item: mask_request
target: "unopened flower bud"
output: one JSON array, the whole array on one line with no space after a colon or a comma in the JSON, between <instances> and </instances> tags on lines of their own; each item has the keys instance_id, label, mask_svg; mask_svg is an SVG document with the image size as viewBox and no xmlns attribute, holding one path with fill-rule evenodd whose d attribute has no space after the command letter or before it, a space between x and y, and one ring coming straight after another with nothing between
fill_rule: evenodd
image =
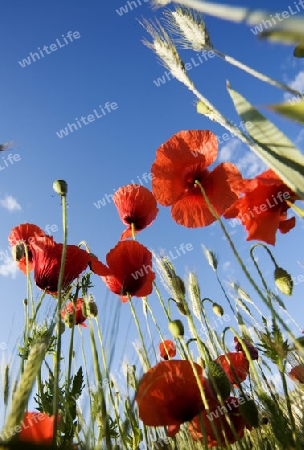
<instances>
[{"instance_id":1,"label":"unopened flower bud","mask_svg":"<svg viewBox=\"0 0 304 450\"><path fill-rule=\"evenodd\" d=\"M171 333L173 337L178 338L182 337L184 334L184 327L182 322L179 319L169 322L168 328Z\"/></svg>"},{"instance_id":2,"label":"unopened flower bud","mask_svg":"<svg viewBox=\"0 0 304 450\"><path fill-rule=\"evenodd\" d=\"M275 283L279 290L284 294L290 296L292 295L293 285L293 280L290 274L284 269L280 267L276 267L274 274L275 279Z\"/></svg>"},{"instance_id":3,"label":"unopened flower bud","mask_svg":"<svg viewBox=\"0 0 304 450\"><path fill-rule=\"evenodd\" d=\"M18 262L25 256L25 250L24 245L20 244L16 244L12 249L12 256L15 261Z\"/></svg>"},{"instance_id":4,"label":"unopened flower bud","mask_svg":"<svg viewBox=\"0 0 304 450\"><path fill-rule=\"evenodd\" d=\"M63 180L55 180L53 184L53 188L56 193L62 196L66 195L67 191L67 183Z\"/></svg>"},{"instance_id":5,"label":"unopened flower bud","mask_svg":"<svg viewBox=\"0 0 304 450\"><path fill-rule=\"evenodd\" d=\"M249 398L246 402L239 405L239 409L241 413L241 414L248 423L255 428L259 426L259 416L258 409L254 400L250 399Z\"/></svg>"},{"instance_id":6,"label":"unopened flower bud","mask_svg":"<svg viewBox=\"0 0 304 450\"><path fill-rule=\"evenodd\" d=\"M216 303L213 303L212 309L213 307L213 311L217 316L221 316L220 317L224 315L224 310L222 306Z\"/></svg>"}]
</instances>

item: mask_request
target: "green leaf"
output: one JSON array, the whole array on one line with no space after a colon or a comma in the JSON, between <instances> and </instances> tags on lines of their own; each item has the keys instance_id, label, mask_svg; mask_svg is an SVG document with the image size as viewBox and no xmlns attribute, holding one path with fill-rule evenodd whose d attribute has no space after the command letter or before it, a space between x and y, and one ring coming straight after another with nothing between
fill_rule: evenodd
<instances>
[{"instance_id":1,"label":"green leaf","mask_svg":"<svg viewBox=\"0 0 304 450\"><path fill-rule=\"evenodd\" d=\"M293 43L297 44L303 42L304 42L304 35L303 31L285 30L277 29L273 29L275 30L271 30L263 31L263 32L259 34L259 38L265 38L272 41L284 43L282 44L289 44ZM304 22L303 25L301 26L304 26Z\"/></svg>"},{"instance_id":2,"label":"green leaf","mask_svg":"<svg viewBox=\"0 0 304 450\"><path fill-rule=\"evenodd\" d=\"M299 45L295 47L293 55L298 58L303 58L304 56L304 44L299 44Z\"/></svg>"},{"instance_id":3,"label":"green leaf","mask_svg":"<svg viewBox=\"0 0 304 450\"><path fill-rule=\"evenodd\" d=\"M83 382L84 381L82 368L81 365L77 373L74 377L72 382L72 386L71 395L74 397L78 398L81 394L84 387Z\"/></svg>"},{"instance_id":4,"label":"green leaf","mask_svg":"<svg viewBox=\"0 0 304 450\"><path fill-rule=\"evenodd\" d=\"M302 124L304 124L304 98L302 101L300 97L295 97L286 102L277 104L269 105L266 107L290 119L298 122Z\"/></svg>"},{"instance_id":5,"label":"green leaf","mask_svg":"<svg viewBox=\"0 0 304 450\"><path fill-rule=\"evenodd\" d=\"M283 180L285 184L301 197L304 198L304 156L284 134L271 122L260 113L240 94L228 86L228 91L232 99L237 112L244 122L248 133L255 143L251 149Z\"/></svg>"}]
</instances>

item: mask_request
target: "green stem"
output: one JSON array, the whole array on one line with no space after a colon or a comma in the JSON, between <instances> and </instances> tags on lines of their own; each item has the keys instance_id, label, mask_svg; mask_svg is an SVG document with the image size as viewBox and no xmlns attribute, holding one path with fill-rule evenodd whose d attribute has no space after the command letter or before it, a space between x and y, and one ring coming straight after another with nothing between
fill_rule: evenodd
<instances>
[{"instance_id":1,"label":"green stem","mask_svg":"<svg viewBox=\"0 0 304 450\"><path fill-rule=\"evenodd\" d=\"M57 339L57 346L55 356L54 384L53 409L53 415L55 416L53 434L53 443L56 447L57 437L57 431L58 427L57 420L58 409L59 389L60 360L61 350L61 320L62 298L62 289L65 263L67 247L67 208L66 195L62 193L61 197L62 201L63 223L63 245L61 259L61 264L58 283L57 311L57 325L56 329Z\"/></svg>"},{"instance_id":2,"label":"green stem","mask_svg":"<svg viewBox=\"0 0 304 450\"><path fill-rule=\"evenodd\" d=\"M128 296L130 306L132 314L134 319L143 348L145 357L145 362L146 368L150 369L150 364L149 359L146 348L144 342L143 336L141 330L140 324L134 307L132 301L132 300L129 294L127 294Z\"/></svg>"},{"instance_id":3,"label":"green stem","mask_svg":"<svg viewBox=\"0 0 304 450\"><path fill-rule=\"evenodd\" d=\"M103 388L103 382L102 377L99 366L98 356L96 344L95 339L93 326L91 318L89 320L91 342L93 357L94 368L95 376L97 380L98 384L98 392L100 400L102 426L100 431L105 438L106 442L106 447L108 450L112 450L112 443L110 435L110 431L109 424L107 418L107 412ZM99 439L101 438L101 434L99 434Z\"/></svg>"},{"instance_id":4,"label":"green stem","mask_svg":"<svg viewBox=\"0 0 304 450\"><path fill-rule=\"evenodd\" d=\"M225 60L227 62L254 76L256 78L269 84L286 91L297 96L302 97L302 93L292 88L285 84L275 80L255 70L240 62L232 57L225 54L219 51L214 48L207 47L206 51L210 50L214 52L218 56Z\"/></svg>"}]
</instances>

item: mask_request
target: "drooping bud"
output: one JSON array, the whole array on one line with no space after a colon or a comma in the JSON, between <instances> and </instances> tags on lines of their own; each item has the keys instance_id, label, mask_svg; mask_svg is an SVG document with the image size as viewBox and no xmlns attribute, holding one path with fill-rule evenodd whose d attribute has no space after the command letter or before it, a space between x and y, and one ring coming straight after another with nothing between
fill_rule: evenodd
<instances>
[{"instance_id":1,"label":"drooping bud","mask_svg":"<svg viewBox=\"0 0 304 450\"><path fill-rule=\"evenodd\" d=\"M259 416L258 409L254 400L250 399L249 398L246 402L239 405L239 409L241 414L248 423L256 429L259 425Z\"/></svg>"},{"instance_id":2,"label":"drooping bud","mask_svg":"<svg viewBox=\"0 0 304 450\"><path fill-rule=\"evenodd\" d=\"M53 182L53 188L56 193L62 196L66 195L68 187L66 182L63 180L57 180Z\"/></svg>"},{"instance_id":3,"label":"drooping bud","mask_svg":"<svg viewBox=\"0 0 304 450\"><path fill-rule=\"evenodd\" d=\"M182 321L178 319L170 322L169 321L168 328L171 333L173 337L178 338L182 337L184 334L184 327L182 322L180 322Z\"/></svg>"},{"instance_id":4,"label":"drooping bud","mask_svg":"<svg viewBox=\"0 0 304 450\"><path fill-rule=\"evenodd\" d=\"M16 244L12 249L12 256L15 261L18 262L25 256L25 249L23 244Z\"/></svg>"},{"instance_id":5,"label":"drooping bud","mask_svg":"<svg viewBox=\"0 0 304 450\"><path fill-rule=\"evenodd\" d=\"M275 281L275 283L279 290L284 294L290 296L292 295L293 285L293 280L291 276L286 270L282 268L277 266L274 273Z\"/></svg>"},{"instance_id":6,"label":"drooping bud","mask_svg":"<svg viewBox=\"0 0 304 450\"><path fill-rule=\"evenodd\" d=\"M218 316L220 316L220 317L224 315L224 310L222 306L216 303L213 303L213 304L212 308L214 313Z\"/></svg>"},{"instance_id":7,"label":"drooping bud","mask_svg":"<svg viewBox=\"0 0 304 450\"><path fill-rule=\"evenodd\" d=\"M229 396L231 389L231 384L224 370L220 364L215 361L209 361L207 366L208 368L208 379L213 391L216 396L217 392L222 398L224 400Z\"/></svg>"}]
</instances>

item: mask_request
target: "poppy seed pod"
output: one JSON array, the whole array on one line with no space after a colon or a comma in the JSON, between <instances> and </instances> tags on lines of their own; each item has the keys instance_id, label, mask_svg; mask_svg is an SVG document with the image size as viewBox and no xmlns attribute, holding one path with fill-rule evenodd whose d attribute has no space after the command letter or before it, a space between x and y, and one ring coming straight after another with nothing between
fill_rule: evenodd
<instances>
[{"instance_id":1,"label":"poppy seed pod","mask_svg":"<svg viewBox=\"0 0 304 450\"><path fill-rule=\"evenodd\" d=\"M56 193L62 196L66 195L68 187L66 182L63 180L57 180L53 182L53 188Z\"/></svg>"},{"instance_id":2,"label":"poppy seed pod","mask_svg":"<svg viewBox=\"0 0 304 450\"><path fill-rule=\"evenodd\" d=\"M280 267L276 267L274 274L275 279L275 283L279 290L284 294L290 296L292 295L293 285L293 280L290 274L284 269Z\"/></svg>"},{"instance_id":3,"label":"poppy seed pod","mask_svg":"<svg viewBox=\"0 0 304 450\"><path fill-rule=\"evenodd\" d=\"M178 338L182 337L184 334L184 327L182 322L179 319L169 322L168 328L171 333L173 337Z\"/></svg>"}]
</instances>

